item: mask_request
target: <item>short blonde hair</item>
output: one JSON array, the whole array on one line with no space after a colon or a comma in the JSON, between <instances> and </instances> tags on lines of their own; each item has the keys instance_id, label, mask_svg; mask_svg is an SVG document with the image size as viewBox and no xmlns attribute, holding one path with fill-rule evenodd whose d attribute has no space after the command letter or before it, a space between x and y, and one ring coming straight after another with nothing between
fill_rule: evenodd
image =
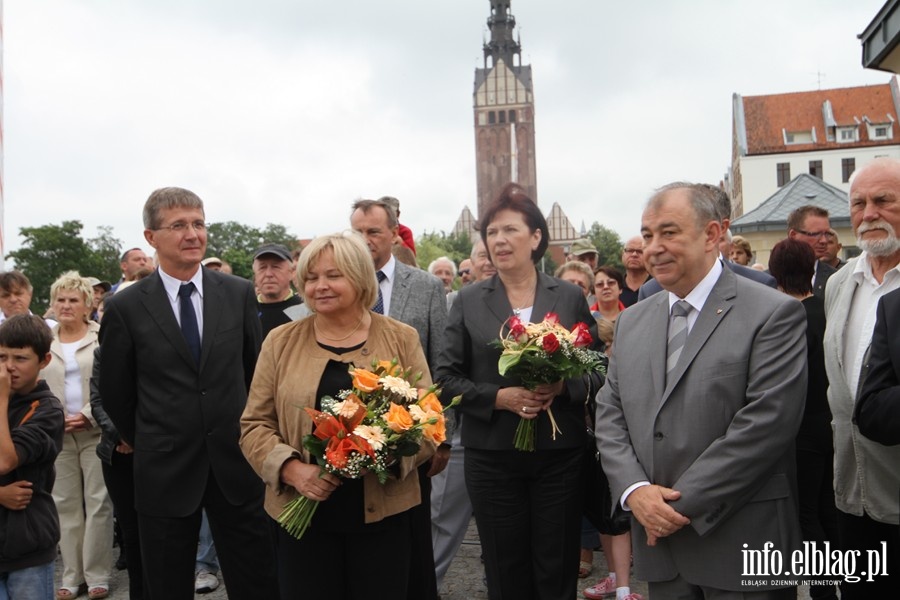
<instances>
[{"instance_id":1,"label":"short blonde hair","mask_svg":"<svg viewBox=\"0 0 900 600\"><path fill-rule=\"evenodd\" d=\"M306 303L310 301L305 296L305 282L311 268L326 250L332 251L336 267L351 283L358 293L358 301L367 309L373 306L378 297L378 286L372 256L361 235L349 230L343 232L317 237L306 246L300 256L298 268L299 293Z\"/></svg>"},{"instance_id":2,"label":"short blonde hair","mask_svg":"<svg viewBox=\"0 0 900 600\"><path fill-rule=\"evenodd\" d=\"M78 272L73 270L64 273L52 284L50 289L51 303L56 301L60 291L73 291L81 293L85 301L85 306L91 309L93 298L93 290L89 281L85 278L80 276Z\"/></svg>"},{"instance_id":3,"label":"short blonde hair","mask_svg":"<svg viewBox=\"0 0 900 600\"><path fill-rule=\"evenodd\" d=\"M576 271L582 275L587 283L587 289L589 294L592 290L594 285L594 273L588 265L579 261L569 261L558 267L554 274L555 278L561 278L564 273L571 271Z\"/></svg>"},{"instance_id":4,"label":"short blonde hair","mask_svg":"<svg viewBox=\"0 0 900 600\"><path fill-rule=\"evenodd\" d=\"M614 323L603 318L596 318L599 339L603 342L607 351L612 344L613 344L615 328Z\"/></svg>"}]
</instances>

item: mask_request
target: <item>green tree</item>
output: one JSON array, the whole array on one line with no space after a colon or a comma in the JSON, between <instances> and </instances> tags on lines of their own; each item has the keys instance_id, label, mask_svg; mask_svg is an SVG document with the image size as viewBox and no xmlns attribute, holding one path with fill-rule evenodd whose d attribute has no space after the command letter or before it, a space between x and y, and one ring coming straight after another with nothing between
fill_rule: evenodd
<instances>
[{"instance_id":1,"label":"green tree","mask_svg":"<svg viewBox=\"0 0 900 600\"><path fill-rule=\"evenodd\" d=\"M97 263L96 269L86 275L93 276L105 281L114 282L118 280L121 275L120 264L121 253L123 252L121 240L114 237L112 228L108 226L100 226L96 237L89 239L87 243L94 252Z\"/></svg>"},{"instance_id":2,"label":"green tree","mask_svg":"<svg viewBox=\"0 0 900 600\"><path fill-rule=\"evenodd\" d=\"M293 250L297 244L296 236L287 231L286 226L268 223L265 228L261 229L233 221L213 223L208 225L208 239L206 256L216 256L226 261L231 265L234 275L252 280L252 260L254 252L259 246L265 243L277 243L285 245L289 250Z\"/></svg>"},{"instance_id":3,"label":"green tree","mask_svg":"<svg viewBox=\"0 0 900 600\"><path fill-rule=\"evenodd\" d=\"M21 248L8 254L5 258L13 260L15 268L23 272L31 281L34 291L31 308L34 313L43 314L49 306L49 292L51 284L64 272L75 269L83 276L92 276L113 281L118 275L118 254L121 248L121 242L113 237L109 227L100 228L99 236L86 242L81 235L83 227L81 221L73 220L57 225L50 224L37 227L23 227L18 231L24 239Z\"/></svg>"},{"instance_id":4,"label":"green tree","mask_svg":"<svg viewBox=\"0 0 900 600\"><path fill-rule=\"evenodd\" d=\"M624 270L621 257L624 246L616 232L594 221L588 233L588 237L598 250L599 257L598 266L602 266L607 265L612 266L620 270Z\"/></svg>"},{"instance_id":5,"label":"green tree","mask_svg":"<svg viewBox=\"0 0 900 600\"><path fill-rule=\"evenodd\" d=\"M426 232L416 240L416 255L419 266L423 269L427 269L428 265L435 259L442 256L447 256L458 265L464 259L470 257L472 241L468 235L447 234L443 232Z\"/></svg>"}]
</instances>

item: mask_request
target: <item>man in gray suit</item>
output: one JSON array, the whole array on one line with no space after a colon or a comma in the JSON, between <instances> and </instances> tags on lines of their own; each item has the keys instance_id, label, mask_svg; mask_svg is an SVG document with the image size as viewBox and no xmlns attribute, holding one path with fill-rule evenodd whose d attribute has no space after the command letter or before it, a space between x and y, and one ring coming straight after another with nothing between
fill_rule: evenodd
<instances>
[{"instance_id":1,"label":"man in gray suit","mask_svg":"<svg viewBox=\"0 0 900 600\"><path fill-rule=\"evenodd\" d=\"M898 574L896 567L900 550L898 492L900 488L900 446L886 447L861 436L852 415L870 362L866 357L875 327L879 298L900 287L900 205L900 161L885 158L875 160L853 174L849 196L851 224L862 252L859 257L852 259L829 279L826 289L825 302L827 324L824 342L826 372L829 380L828 399L833 418L835 502L838 509L838 527L843 551L859 551L863 557L869 551L879 552L885 543L889 576L878 575L873 581L845 582L840 590L843 599L892 597L896 595Z\"/></svg>"},{"instance_id":2,"label":"man in gray suit","mask_svg":"<svg viewBox=\"0 0 900 600\"><path fill-rule=\"evenodd\" d=\"M715 216L720 225L721 233L719 244L724 240L729 229L732 209L730 200L726 192L719 187L708 184L697 184L698 189L701 188L707 192L713 205ZM725 268L729 269L737 275L773 288L777 287L775 279L770 274L761 272L730 261L727 255L723 256L719 253L721 262ZM655 279L651 279L639 288L638 301L643 300L659 292L664 288Z\"/></svg>"},{"instance_id":3,"label":"man in gray suit","mask_svg":"<svg viewBox=\"0 0 900 600\"><path fill-rule=\"evenodd\" d=\"M800 544L792 442L802 419L806 382L805 312L798 301L736 275L719 261L720 224L707 186L678 183L661 188L649 201L641 219L645 258L651 273L666 291L626 309L617 320L615 349L606 384L598 395L596 438L613 497L634 514L632 529L635 575L648 582L653 600L672 598L793 598L796 591L771 577L754 577L747 567L748 554L768 547L786 557Z\"/></svg>"},{"instance_id":4,"label":"man in gray suit","mask_svg":"<svg viewBox=\"0 0 900 600\"><path fill-rule=\"evenodd\" d=\"M391 247L398 234L399 222L393 208L383 200L358 200L352 205L351 228L363 235L372 255L379 282L379 297L373 309L417 329L430 369L436 364L447 316L446 299L441 281L425 271L408 266L396 260L391 253ZM429 478L444 470L450 455L449 445L442 444L430 461L419 468L422 504L414 509L413 520L414 524L413 543L416 549L413 553L414 561L412 568L413 578L410 582L409 597L425 600L437 597L436 582L431 540L430 501L431 488ZM388 361L392 357L377 357Z\"/></svg>"}]
</instances>

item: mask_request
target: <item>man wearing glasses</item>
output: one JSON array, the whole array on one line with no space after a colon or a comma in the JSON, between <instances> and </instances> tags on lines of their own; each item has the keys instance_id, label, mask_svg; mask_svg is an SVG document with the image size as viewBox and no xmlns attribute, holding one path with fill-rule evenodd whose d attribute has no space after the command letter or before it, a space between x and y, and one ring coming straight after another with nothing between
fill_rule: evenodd
<instances>
[{"instance_id":1,"label":"man wearing glasses","mask_svg":"<svg viewBox=\"0 0 900 600\"><path fill-rule=\"evenodd\" d=\"M134 448L135 507L138 517L146 599L194 600L194 565L203 508L207 513L230 599L277 598L273 552L267 533L270 525L262 507L264 487L239 449L240 420L262 339L252 283L200 267L208 244L203 203L194 193L178 187L155 190L144 205L145 240L156 250L160 266L154 274L118 293L107 303L100 334L101 350L99 385L103 406L124 440Z\"/></svg>"},{"instance_id":2,"label":"man wearing glasses","mask_svg":"<svg viewBox=\"0 0 900 600\"><path fill-rule=\"evenodd\" d=\"M816 257L816 267L813 280L813 293L824 300L825 294L825 286L829 277L836 272L836 269L822 259L827 259L829 240L834 234L831 230L828 211L823 208L812 205L807 205L796 209L789 214L787 221L789 238L805 242L814 250Z\"/></svg>"},{"instance_id":3,"label":"man wearing glasses","mask_svg":"<svg viewBox=\"0 0 900 600\"><path fill-rule=\"evenodd\" d=\"M643 261L643 238L638 235L626 240L621 259L625 269L624 287L619 299L626 308L637 303L640 287L651 278Z\"/></svg>"}]
</instances>

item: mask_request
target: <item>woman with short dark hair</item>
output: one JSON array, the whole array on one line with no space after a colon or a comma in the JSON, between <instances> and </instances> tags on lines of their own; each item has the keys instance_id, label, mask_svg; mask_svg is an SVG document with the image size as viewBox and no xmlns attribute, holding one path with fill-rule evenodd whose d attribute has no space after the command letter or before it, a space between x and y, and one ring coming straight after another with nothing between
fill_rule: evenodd
<instances>
[{"instance_id":1,"label":"woman with short dark hair","mask_svg":"<svg viewBox=\"0 0 900 600\"><path fill-rule=\"evenodd\" d=\"M561 324L571 329L578 321L590 325L591 336L596 340L596 328L581 290L539 272L535 266L547 248L550 235L542 213L519 185L509 183L482 217L481 236L498 274L462 288L449 314L445 343L435 372L447 398L463 394L458 410L463 415L461 437L466 454L465 479L479 531L490 599L520 598L567 600L575 597L579 560L579 536L582 500L580 475L584 443L584 406L588 393L596 393L602 380L598 374L526 388L520 379L504 377L497 372L501 350L493 345L509 317L516 316L524 322L540 322L549 311L557 314ZM514 438L520 419L536 419L535 451L529 452L514 449ZM547 410L551 407L562 434L553 437Z\"/></svg>"}]
</instances>

